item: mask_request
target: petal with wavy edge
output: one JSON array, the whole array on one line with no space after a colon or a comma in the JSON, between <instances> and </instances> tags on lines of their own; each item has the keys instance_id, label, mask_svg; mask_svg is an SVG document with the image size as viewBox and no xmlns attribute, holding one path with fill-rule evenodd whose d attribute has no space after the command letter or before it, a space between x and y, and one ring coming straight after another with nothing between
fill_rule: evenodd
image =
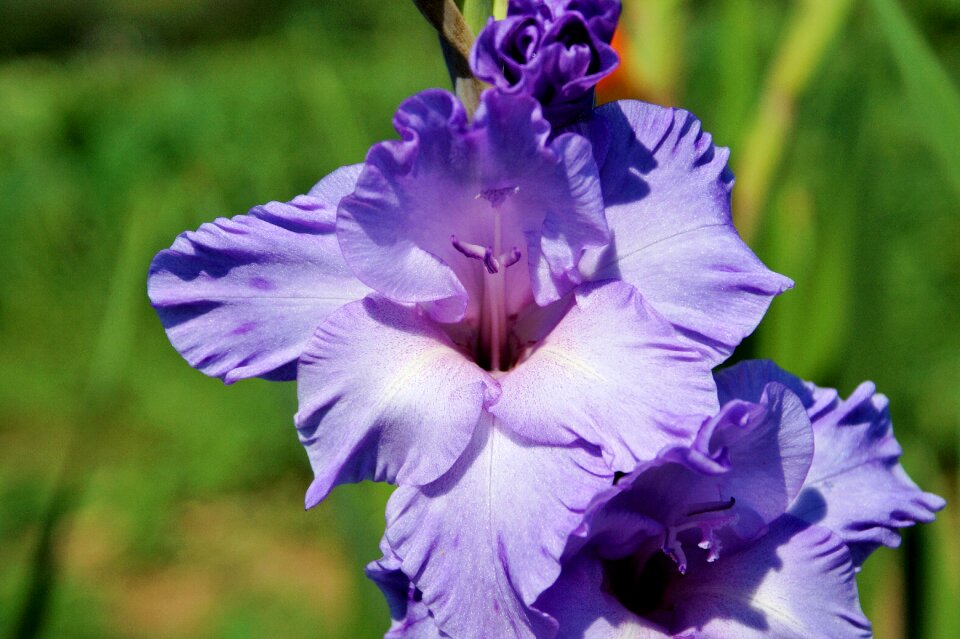
<instances>
[{"instance_id":1,"label":"petal with wavy edge","mask_svg":"<svg viewBox=\"0 0 960 639\"><path fill-rule=\"evenodd\" d=\"M148 280L148 293L174 347L194 367L229 384L243 378L262 376L274 379L293 379L296 362L317 326L334 310L371 292L346 268L335 235L335 208L340 198L352 188L360 167L343 167L320 182L308 196L300 196L288 203L274 202L252 209L249 214L202 225L197 231L182 234L169 249L159 252L152 262Z\"/></svg>"},{"instance_id":2,"label":"petal with wavy edge","mask_svg":"<svg viewBox=\"0 0 960 639\"><path fill-rule=\"evenodd\" d=\"M855 566L859 566L878 545L897 546L900 540L896 529L934 520L934 512L943 508L945 503L940 497L920 490L899 464L901 449L894 436L886 397L876 393L873 383L864 383L846 400L840 401L836 390L818 387L793 376L769 361L745 361L717 373L716 378L721 398L741 398L752 401L758 390L771 381L786 384L801 398L812 421L815 449L812 465L800 493L790 508L791 513L805 520L831 529L849 545Z\"/></svg>"},{"instance_id":3,"label":"petal with wavy edge","mask_svg":"<svg viewBox=\"0 0 960 639\"><path fill-rule=\"evenodd\" d=\"M481 628L487 637L528 638L548 636L553 633L551 619L529 607L560 573L559 560L570 532L580 524L582 512L594 494L612 481L612 473L598 455L583 447L544 447L517 439L487 415L479 424L470 447L447 475L428 487L399 487L388 504L386 539L402 561L403 572L412 578L441 629L452 637L471 637Z\"/></svg>"},{"instance_id":4,"label":"petal with wavy edge","mask_svg":"<svg viewBox=\"0 0 960 639\"><path fill-rule=\"evenodd\" d=\"M813 424L816 449L811 469L802 491L791 509L791 514L835 531L850 547L855 564L860 565L872 551L881 545L896 547L901 541L897 529L931 521L945 504L942 498L922 491L909 477L898 461L902 451L893 434L887 397L875 393L874 384L867 382L859 386L847 400L837 403L834 409L820 416Z\"/></svg>"},{"instance_id":5,"label":"petal with wavy edge","mask_svg":"<svg viewBox=\"0 0 960 639\"><path fill-rule=\"evenodd\" d=\"M577 289L575 305L523 362L501 379L502 397L489 409L509 428L531 440L552 444L566 444L581 439L600 447L617 471L631 471L638 460L651 459L664 447L690 441L701 421L718 410L716 395L708 359L684 343L673 329L652 310L630 285L620 282L586 284Z\"/></svg>"},{"instance_id":6,"label":"petal with wavy edge","mask_svg":"<svg viewBox=\"0 0 960 639\"><path fill-rule=\"evenodd\" d=\"M666 604L675 610L674 631L699 630L704 639L766 639L773 636L782 639L808 639L812 637L829 637L833 639L864 639L872 636L870 626L859 605L854 570L848 550L841 540L825 528L813 526L787 515L776 520L767 534L735 555L729 555L714 563L695 562L683 578L672 580L665 597Z\"/></svg>"},{"instance_id":7,"label":"petal with wavy edge","mask_svg":"<svg viewBox=\"0 0 960 639\"><path fill-rule=\"evenodd\" d=\"M302 356L298 372L299 410L295 419L301 440L307 451L316 477L306 497L308 508L321 501L336 484L367 479L418 485L430 483L447 471L468 445L484 404L495 398L499 390L493 378L455 349L446 334L415 310L372 296L339 309L320 326Z\"/></svg>"},{"instance_id":8,"label":"petal with wavy edge","mask_svg":"<svg viewBox=\"0 0 960 639\"><path fill-rule=\"evenodd\" d=\"M383 142L371 148L355 192L341 202L336 229L346 260L362 280L385 296L401 303L422 303L436 321L451 322L478 317L487 273L481 260L468 259L455 248L453 241L491 248L495 258L517 248L526 260L504 272L508 314L514 314L534 296L541 304L554 300L580 281L576 267L583 249L608 241L598 175L589 144L581 137L570 135L548 142L550 128L533 98L486 91L472 122L468 122L462 105L448 92L428 89L402 103L393 121L403 140Z\"/></svg>"},{"instance_id":9,"label":"petal with wavy edge","mask_svg":"<svg viewBox=\"0 0 960 639\"><path fill-rule=\"evenodd\" d=\"M592 142L599 167L608 223L614 238L606 248L592 249L583 257L582 269L594 279L618 278L635 285L648 302L694 344L709 354L715 364L725 359L745 336L754 330L774 296L792 286L792 281L767 269L739 237L731 221L730 202L732 176L727 167L728 150L714 146L710 135L702 131L698 120L685 111L632 101L620 101L596 108L591 119L576 129Z\"/></svg>"}]
</instances>

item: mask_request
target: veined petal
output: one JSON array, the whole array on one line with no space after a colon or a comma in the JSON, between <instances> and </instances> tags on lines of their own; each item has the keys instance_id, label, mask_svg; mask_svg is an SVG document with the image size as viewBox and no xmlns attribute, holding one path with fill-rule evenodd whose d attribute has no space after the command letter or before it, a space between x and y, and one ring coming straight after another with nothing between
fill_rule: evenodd
<instances>
[{"instance_id":1,"label":"veined petal","mask_svg":"<svg viewBox=\"0 0 960 639\"><path fill-rule=\"evenodd\" d=\"M689 442L702 420L718 411L716 394L707 357L686 345L671 327L626 283L614 281L581 286L576 292L576 303L558 324L523 362L501 379L501 399L489 409L512 430L534 441L553 444L566 444L582 439L601 448L616 470L631 471L638 460L652 459L663 447Z\"/></svg>"},{"instance_id":2,"label":"veined petal","mask_svg":"<svg viewBox=\"0 0 960 639\"><path fill-rule=\"evenodd\" d=\"M202 225L197 231L181 234L170 248L156 254L148 278L148 293L174 347L194 367L229 384L243 378L263 376L278 380L295 378L295 363L316 327L336 308L365 296L370 290L355 278L342 259L334 230L336 204L352 188L360 169L354 166L337 170L314 188L316 195L300 196L289 203L274 202L252 209L249 214Z\"/></svg>"},{"instance_id":3,"label":"veined petal","mask_svg":"<svg viewBox=\"0 0 960 639\"><path fill-rule=\"evenodd\" d=\"M730 196L733 178L727 167L728 149L714 147L710 135L701 131L700 122L689 113L633 101L620 101L596 108L591 119L576 129L591 140L600 170L607 220L614 239L609 247L589 251L580 267L594 279L619 278L634 285L649 303L693 343L710 355L714 364L724 360L744 337L753 331L774 296L792 286L792 281L768 270L740 239L731 221Z\"/></svg>"},{"instance_id":4,"label":"veined petal","mask_svg":"<svg viewBox=\"0 0 960 639\"><path fill-rule=\"evenodd\" d=\"M704 639L768 639L808 639L812 637L828 637L832 639L865 639L872 636L868 620L864 617L858 601L854 569L847 549L841 540L825 528L810 525L785 514L771 526L770 532L735 555L729 555L714 563L694 562L690 572L682 578L672 580L665 596L667 606L675 610L674 633L697 630Z\"/></svg>"},{"instance_id":5,"label":"veined petal","mask_svg":"<svg viewBox=\"0 0 960 639\"><path fill-rule=\"evenodd\" d=\"M831 529L849 545L855 566L859 566L878 545L897 546L900 540L897 529L919 523L930 522L945 503L940 497L920 490L899 464L901 449L894 436L886 397L876 393L873 383L864 383L845 401L839 400L836 390L816 387L795 377L768 361L747 361L718 372L716 378L721 397L752 399L762 385L770 381L786 384L797 393L812 421L815 449L812 465L800 492L789 511L799 518Z\"/></svg>"},{"instance_id":6,"label":"veined petal","mask_svg":"<svg viewBox=\"0 0 960 639\"><path fill-rule=\"evenodd\" d=\"M474 120L468 123L462 105L447 91L427 90L402 103L393 121L403 140L384 142L372 147L354 193L341 201L336 229L346 260L363 281L395 302L424 304L436 321L451 322L479 315L487 263L466 257L456 245L489 248L495 261L517 249L527 265L506 269L507 314L514 314L533 297L543 304L558 298L580 280L576 267L584 248L603 245L607 239L597 172L587 141L573 135L548 143L549 128L535 100L527 96L510 96L494 91L485 92Z\"/></svg>"},{"instance_id":7,"label":"veined petal","mask_svg":"<svg viewBox=\"0 0 960 639\"><path fill-rule=\"evenodd\" d=\"M497 384L489 375L455 349L446 334L417 311L373 296L339 309L320 326L302 356L298 373L299 410L295 419L301 440L307 451L316 477L306 497L308 508L321 501L336 484L367 479L418 485L430 483L445 473L468 445L484 404L497 396Z\"/></svg>"},{"instance_id":8,"label":"veined petal","mask_svg":"<svg viewBox=\"0 0 960 639\"><path fill-rule=\"evenodd\" d=\"M442 631L453 637L539 638L549 636L556 630L550 619L530 607L560 573L560 560L569 533L580 524L581 514L594 494L610 483L613 475L598 455L583 447L545 447L524 441L506 431L487 414L478 426L471 445L447 475L428 487L399 487L388 504L386 539L402 561L403 572L412 578Z\"/></svg>"}]
</instances>

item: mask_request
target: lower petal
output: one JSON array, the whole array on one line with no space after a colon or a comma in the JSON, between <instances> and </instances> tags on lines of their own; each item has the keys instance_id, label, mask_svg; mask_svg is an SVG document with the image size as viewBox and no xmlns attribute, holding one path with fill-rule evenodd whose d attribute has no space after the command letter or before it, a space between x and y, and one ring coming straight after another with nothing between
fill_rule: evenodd
<instances>
[{"instance_id":1,"label":"lower petal","mask_svg":"<svg viewBox=\"0 0 960 639\"><path fill-rule=\"evenodd\" d=\"M530 639L553 634L551 619L530 607L560 573L560 558L569 535L581 522L582 514L593 495L612 482L612 474L598 455L582 447L541 447L514 437L486 414L478 426L471 445L450 472L435 483L421 488L400 487L389 502L386 538L401 560L404 573L412 577L442 631L453 637L475 636L479 628L489 637Z\"/></svg>"},{"instance_id":2,"label":"lower petal","mask_svg":"<svg viewBox=\"0 0 960 639\"><path fill-rule=\"evenodd\" d=\"M306 447L316 476L307 496L307 507L317 504L336 484L371 479L417 485L433 482L450 468L469 442L484 404L498 392L496 384L485 372L455 349L446 334L416 311L379 298L371 297L341 308L319 327L302 357L298 372L299 409L296 420L302 443Z\"/></svg>"},{"instance_id":3,"label":"lower petal","mask_svg":"<svg viewBox=\"0 0 960 639\"><path fill-rule=\"evenodd\" d=\"M824 527L812 526L787 515L777 520L766 535L738 553L724 557L715 563L696 562L685 577L674 580L666 595L667 603L675 609L674 632L700 631L705 639L766 639L773 636L782 639L808 639L812 637L828 637L832 639L864 639L872 636L869 623L860 607L855 580L855 574L848 550L841 540Z\"/></svg>"},{"instance_id":4,"label":"lower petal","mask_svg":"<svg viewBox=\"0 0 960 639\"><path fill-rule=\"evenodd\" d=\"M703 354L684 345L677 333L645 303L630 284L615 282L587 284L578 289L575 305L523 363L501 379L502 395L490 410L510 428L531 440L553 444L566 444L581 439L601 448L619 471L632 471L637 460L651 460L663 447L688 442L704 417L714 414L718 407L709 361Z\"/></svg>"}]
</instances>

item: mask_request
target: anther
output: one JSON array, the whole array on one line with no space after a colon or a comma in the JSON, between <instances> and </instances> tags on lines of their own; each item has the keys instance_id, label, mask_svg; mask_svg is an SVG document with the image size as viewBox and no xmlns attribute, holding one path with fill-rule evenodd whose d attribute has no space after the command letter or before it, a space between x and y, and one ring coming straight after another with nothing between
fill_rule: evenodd
<instances>
[{"instance_id":1,"label":"anther","mask_svg":"<svg viewBox=\"0 0 960 639\"><path fill-rule=\"evenodd\" d=\"M520 249L514 245L510 253L498 256L494 256L492 248L470 243L460 241L455 234L450 236L451 243L456 250L468 258L475 259L482 261L488 273L492 275L498 273L501 268L508 268L519 262L522 256Z\"/></svg>"},{"instance_id":2,"label":"anther","mask_svg":"<svg viewBox=\"0 0 960 639\"><path fill-rule=\"evenodd\" d=\"M492 248L470 243L460 241L455 235L451 235L450 239L454 248L463 255L472 259L477 259L483 262L485 267L490 274L494 274L498 272L500 266L498 260L494 257Z\"/></svg>"}]
</instances>

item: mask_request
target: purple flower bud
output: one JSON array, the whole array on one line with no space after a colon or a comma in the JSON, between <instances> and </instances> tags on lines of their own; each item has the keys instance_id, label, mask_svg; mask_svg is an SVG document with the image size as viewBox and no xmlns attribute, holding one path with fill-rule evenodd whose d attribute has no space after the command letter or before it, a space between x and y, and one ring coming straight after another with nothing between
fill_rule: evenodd
<instances>
[{"instance_id":1,"label":"purple flower bud","mask_svg":"<svg viewBox=\"0 0 960 639\"><path fill-rule=\"evenodd\" d=\"M615 69L619 60L615 51L609 46L620 12L619 0L517 0L510 3L506 20L492 22L480 33L472 53L471 65L477 77L506 92L532 95L540 101L545 117L555 129L567 125L589 112L593 105L595 84Z\"/></svg>"}]
</instances>

